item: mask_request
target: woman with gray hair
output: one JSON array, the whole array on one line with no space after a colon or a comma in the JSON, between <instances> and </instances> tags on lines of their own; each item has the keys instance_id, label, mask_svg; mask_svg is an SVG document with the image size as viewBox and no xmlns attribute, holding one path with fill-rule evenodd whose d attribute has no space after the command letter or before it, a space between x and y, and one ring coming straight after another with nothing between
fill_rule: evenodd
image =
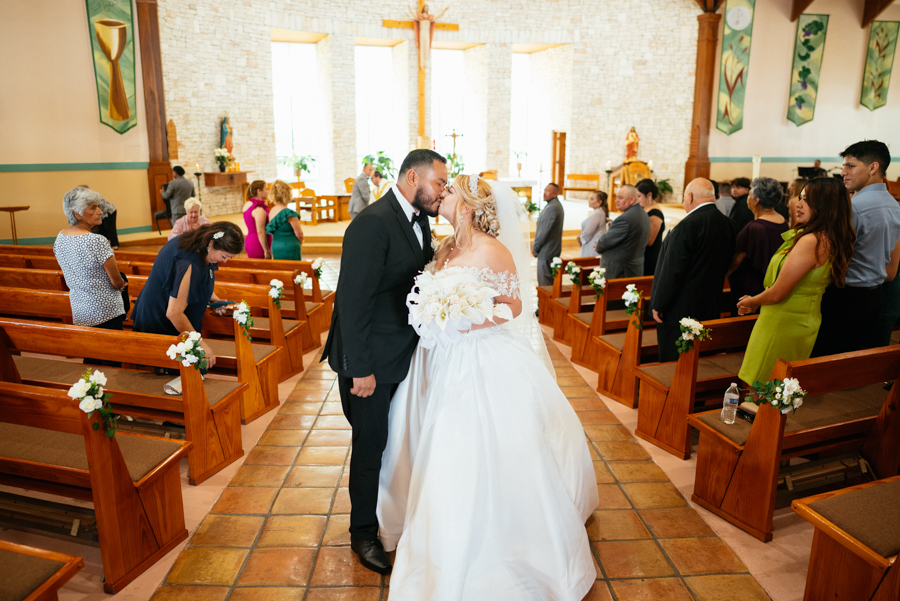
<instances>
[{"instance_id":1,"label":"woman with gray hair","mask_svg":"<svg viewBox=\"0 0 900 601\"><path fill-rule=\"evenodd\" d=\"M186 232L196 229L202 225L208 225L212 222L207 218L201 215L202 205L200 201L192 196L185 201L184 206L186 214L177 220L168 236L168 241Z\"/></svg>"},{"instance_id":2,"label":"woman with gray hair","mask_svg":"<svg viewBox=\"0 0 900 601\"><path fill-rule=\"evenodd\" d=\"M767 269L772 257L783 242L782 234L789 229L789 225L783 216L776 211L776 207L783 199L783 190L780 183L772 178L760 177L752 181L747 201L748 208L753 212L754 219L741 230L737 237L735 254L728 272L728 278L734 299L738 299L744 296L755 296L765 289L763 283Z\"/></svg>"},{"instance_id":3,"label":"woman with gray hair","mask_svg":"<svg viewBox=\"0 0 900 601\"><path fill-rule=\"evenodd\" d=\"M86 187L80 186L67 191L63 199L63 209L70 226L59 233L54 244L54 253L63 273L68 287L74 325L96 327L104 329L121 330L126 315L121 291L127 286L119 271L110 243L104 236L90 232L92 228L100 224L103 218L102 195ZM109 362L85 359L85 363L100 365L117 365Z\"/></svg>"}]
</instances>

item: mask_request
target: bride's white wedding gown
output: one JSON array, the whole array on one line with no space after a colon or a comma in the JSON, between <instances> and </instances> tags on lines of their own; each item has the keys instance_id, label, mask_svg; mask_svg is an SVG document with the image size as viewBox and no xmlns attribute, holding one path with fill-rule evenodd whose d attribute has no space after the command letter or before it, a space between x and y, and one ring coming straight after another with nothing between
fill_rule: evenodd
<instances>
[{"instance_id":1,"label":"bride's white wedding gown","mask_svg":"<svg viewBox=\"0 0 900 601\"><path fill-rule=\"evenodd\" d=\"M573 409L525 336L506 324L467 333L460 340L428 349L417 347L407 379L399 385L390 408L389 437L383 460L378 501L379 537L387 550L397 549L390 585L390 601L571 601L583 599L597 577L584 524L598 504L595 476L583 429ZM471 267L485 284L505 295L518 294L518 277Z\"/></svg>"}]
</instances>

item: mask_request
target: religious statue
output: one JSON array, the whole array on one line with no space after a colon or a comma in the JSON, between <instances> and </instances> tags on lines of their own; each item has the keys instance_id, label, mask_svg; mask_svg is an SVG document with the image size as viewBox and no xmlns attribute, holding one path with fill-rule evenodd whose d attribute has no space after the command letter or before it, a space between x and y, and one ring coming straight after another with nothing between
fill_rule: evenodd
<instances>
[{"instance_id":1,"label":"religious statue","mask_svg":"<svg viewBox=\"0 0 900 601\"><path fill-rule=\"evenodd\" d=\"M637 160L639 145L639 137L634 127L632 127L626 138L626 162Z\"/></svg>"},{"instance_id":2,"label":"religious statue","mask_svg":"<svg viewBox=\"0 0 900 601\"><path fill-rule=\"evenodd\" d=\"M232 136L233 132L229 117L226 115L221 122L220 133L220 148L225 148L230 156L233 156L232 152L233 150L233 140Z\"/></svg>"},{"instance_id":3,"label":"religious statue","mask_svg":"<svg viewBox=\"0 0 900 601\"><path fill-rule=\"evenodd\" d=\"M408 6L409 13L412 17L416 43L419 59L419 68L424 71L430 59L430 50L432 45L435 26L435 21L446 13L447 7L438 15L430 15L427 4L422 3L420 12L416 13Z\"/></svg>"}]
</instances>

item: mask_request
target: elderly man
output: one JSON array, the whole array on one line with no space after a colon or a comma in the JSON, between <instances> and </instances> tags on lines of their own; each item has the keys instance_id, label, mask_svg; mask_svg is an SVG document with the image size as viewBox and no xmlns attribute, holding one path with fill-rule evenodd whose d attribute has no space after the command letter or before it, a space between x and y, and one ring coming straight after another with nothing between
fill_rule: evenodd
<instances>
[{"instance_id":1,"label":"elderly man","mask_svg":"<svg viewBox=\"0 0 900 601\"><path fill-rule=\"evenodd\" d=\"M679 321L686 316L702 321L718 318L720 314L724 280L735 250L735 228L732 222L716 209L713 185L708 179L699 178L692 181L685 189L683 201L686 216L672 231L663 243L655 273L650 305L654 319L658 323L657 334L660 362L675 361L678 357L676 341L680 336Z\"/></svg>"},{"instance_id":2,"label":"elderly man","mask_svg":"<svg viewBox=\"0 0 900 601\"><path fill-rule=\"evenodd\" d=\"M547 204L541 212L537 223L532 250L532 254L537 258L537 270L538 286L549 286L553 284L553 278L551 266L552 259L559 256L561 252L564 221L564 210L558 198L559 188L556 184L551 182L546 186L543 194L544 200Z\"/></svg>"},{"instance_id":3,"label":"elderly man","mask_svg":"<svg viewBox=\"0 0 900 601\"><path fill-rule=\"evenodd\" d=\"M368 206L371 201L371 194L368 180L375 170L372 164L365 163L362 172L355 180L352 189L351 197L348 208L352 221L362 210Z\"/></svg>"},{"instance_id":4,"label":"elderly man","mask_svg":"<svg viewBox=\"0 0 900 601\"><path fill-rule=\"evenodd\" d=\"M648 215L637 201L637 189L630 185L624 185L618 189L615 200L616 209L622 214L610 224L606 233L600 237L596 245L596 252L601 255L601 266L606 269L606 279L613 279L643 276L645 251L650 232L650 224Z\"/></svg>"},{"instance_id":5,"label":"elderly man","mask_svg":"<svg viewBox=\"0 0 900 601\"><path fill-rule=\"evenodd\" d=\"M173 224L182 217L186 215L184 204L186 200L194 195L194 187L192 182L184 177L185 173L184 169L180 165L173 168L174 179L162 187L162 198L169 202Z\"/></svg>"},{"instance_id":6,"label":"elderly man","mask_svg":"<svg viewBox=\"0 0 900 601\"><path fill-rule=\"evenodd\" d=\"M733 180L732 185L732 195L734 203L729 215L735 226L735 234L739 233L749 222L753 221L754 216L747 203L750 187L750 179L742 177Z\"/></svg>"}]
</instances>

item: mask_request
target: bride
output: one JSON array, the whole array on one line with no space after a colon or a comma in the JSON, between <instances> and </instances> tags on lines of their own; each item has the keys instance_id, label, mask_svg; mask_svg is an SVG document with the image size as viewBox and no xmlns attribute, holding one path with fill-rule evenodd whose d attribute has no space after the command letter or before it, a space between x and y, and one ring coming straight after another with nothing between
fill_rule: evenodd
<instances>
[{"instance_id":1,"label":"bride","mask_svg":"<svg viewBox=\"0 0 900 601\"><path fill-rule=\"evenodd\" d=\"M378 517L381 541L387 551L397 548L390 586L392 601L519 601L572 601L584 598L597 577L584 524L598 504L595 476L581 423L553 378L551 364L526 294L530 293L530 262L518 198L508 186L461 174L448 189L439 213L454 226L455 234L443 240L427 270L433 272L454 266L472 270L485 285L500 293L495 302L507 304L516 320L478 323L463 335L426 350L420 340L407 379L399 385L391 403L388 441L383 459L378 498Z\"/></svg>"}]
</instances>

